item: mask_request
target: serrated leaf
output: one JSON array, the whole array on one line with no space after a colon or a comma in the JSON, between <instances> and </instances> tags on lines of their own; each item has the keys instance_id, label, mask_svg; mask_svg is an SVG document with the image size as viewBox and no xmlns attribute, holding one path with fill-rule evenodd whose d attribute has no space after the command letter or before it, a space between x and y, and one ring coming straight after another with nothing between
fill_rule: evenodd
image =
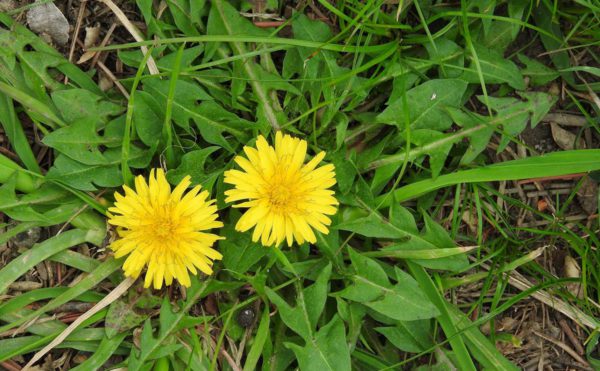
<instances>
[{"instance_id":1,"label":"serrated leaf","mask_svg":"<svg viewBox=\"0 0 600 371\"><path fill-rule=\"evenodd\" d=\"M481 70L482 75L485 83L489 84L506 83L515 89L523 91L526 87L522 75L517 66L511 61L495 50L480 46L475 46L475 49ZM469 69L464 72L461 78L470 83L481 83L473 55L468 57L471 61Z\"/></svg>"},{"instance_id":2,"label":"serrated leaf","mask_svg":"<svg viewBox=\"0 0 600 371\"><path fill-rule=\"evenodd\" d=\"M408 321L436 317L440 313L435 306L423 293L416 282L411 276L397 268L396 273L397 285L391 285L382 267L373 260L349 249L349 254L356 274L352 276L353 285L346 288L336 294L344 298L359 302L384 315L397 320Z\"/></svg>"},{"instance_id":3,"label":"serrated leaf","mask_svg":"<svg viewBox=\"0 0 600 371\"><path fill-rule=\"evenodd\" d=\"M226 239L219 242L219 250L223 255L222 261L225 268L241 274L245 273L264 256L269 252L267 248L257 243L252 242L248 233L241 233L234 230L233 224L229 225L219 231Z\"/></svg>"},{"instance_id":4,"label":"serrated leaf","mask_svg":"<svg viewBox=\"0 0 600 371\"><path fill-rule=\"evenodd\" d=\"M329 263L319 276L313 285L303 289L297 284L297 302L295 307L290 306L287 302L274 291L267 287L265 291L268 297L277 307L283 322L292 330L308 341L312 338L319 318L325 303L327 292L328 281L331 274L331 263Z\"/></svg>"},{"instance_id":5,"label":"serrated leaf","mask_svg":"<svg viewBox=\"0 0 600 371\"><path fill-rule=\"evenodd\" d=\"M75 121L69 126L57 129L45 136L42 141L46 145L53 148L74 160L87 165L107 165L108 161L99 150L98 146L104 143L104 139L96 133L95 120L87 119L79 119Z\"/></svg>"},{"instance_id":6,"label":"serrated leaf","mask_svg":"<svg viewBox=\"0 0 600 371\"><path fill-rule=\"evenodd\" d=\"M106 336L110 339L120 333L133 328L145 320L147 316L139 314L135 312L133 303L128 303L121 299L112 302L105 317L105 328Z\"/></svg>"},{"instance_id":7,"label":"serrated leaf","mask_svg":"<svg viewBox=\"0 0 600 371\"><path fill-rule=\"evenodd\" d=\"M464 67L464 50L457 44L453 41L445 38L439 38L435 40L435 46L429 42L425 44L430 59L440 64L438 70L441 76L445 78L456 78L460 76ZM406 85L406 88L410 87L418 77L416 74L408 74L409 80ZM396 79L394 82L394 86L395 100L400 97L401 92L396 92ZM411 79L413 82L409 83Z\"/></svg>"},{"instance_id":8,"label":"serrated leaf","mask_svg":"<svg viewBox=\"0 0 600 371\"><path fill-rule=\"evenodd\" d=\"M438 176L444 167L445 161L452 146L452 143L447 143L436 147L427 153L429 157L429 162L431 171L434 178ZM411 133L411 139L415 145L423 147L424 146L447 136L447 134L438 131L425 129L419 129L421 130L416 130Z\"/></svg>"},{"instance_id":9,"label":"serrated leaf","mask_svg":"<svg viewBox=\"0 0 600 371\"><path fill-rule=\"evenodd\" d=\"M526 66L522 71L523 75L530 77L530 83L534 86L539 86L544 85L558 78L560 75L556 70L552 69L541 63L536 60L529 58L522 54L518 54L518 57L521 63L522 63Z\"/></svg>"},{"instance_id":10,"label":"serrated leaf","mask_svg":"<svg viewBox=\"0 0 600 371\"><path fill-rule=\"evenodd\" d=\"M292 349L298 361L301 370L307 371L318 370L340 371L351 370L350 353L346 342L344 324L336 314L329 323L321 328L316 335L314 340L307 343L305 348L292 343L285 343L285 346Z\"/></svg>"},{"instance_id":11,"label":"serrated leaf","mask_svg":"<svg viewBox=\"0 0 600 371\"><path fill-rule=\"evenodd\" d=\"M411 128L418 129L444 130L449 128L453 122L446 112L446 107L456 107L460 106L462 97L466 90L467 85L464 81L457 79L439 79L426 82L406 92L406 100L407 106L406 108L402 97L391 103L382 113L377 116L377 122L397 125L400 131L404 126L404 111L408 110L409 117Z\"/></svg>"},{"instance_id":12,"label":"serrated leaf","mask_svg":"<svg viewBox=\"0 0 600 371\"><path fill-rule=\"evenodd\" d=\"M238 117L215 102L211 102L212 98L198 85L178 79L172 105L173 109L172 118L179 126L191 134L190 121L195 123L202 136L207 142L218 145L234 153L233 148L224 137L222 133L229 133L235 136L239 141L246 142L247 136L244 131L253 128L253 124ZM169 88L168 81L160 82L144 83L144 89L151 93L160 106L166 105Z\"/></svg>"},{"instance_id":13,"label":"serrated leaf","mask_svg":"<svg viewBox=\"0 0 600 371\"><path fill-rule=\"evenodd\" d=\"M396 326L388 327L379 327L375 328L376 331L382 334L397 348L406 352L418 353L426 350L432 346L431 336L430 321L424 320L420 320L416 321L398 321Z\"/></svg>"},{"instance_id":14,"label":"serrated leaf","mask_svg":"<svg viewBox=\"0 0 600 371\"><path fill-rule=\"evenodd\" d=\"M170 170L167 174L167 179L173 184L177 184L186 176L190 176L193 185L201 184L203 188L211 191L214 183L220 172L206 173L205 168L204 170L206 160L208 159L210 155L219 149L219 147L214 146L192 151L191 151L182 156L180 165L175 170Z\"/></svg>"},{"instance_id":15,"label":"serrated leaf","mask_svg":"<svg viewBox=\"0 0 600 371\"><path fill-rule=\"evenodd\" d=\"M64 155L59 155L56 159L53 166L51 167L46 176L48 180L56 180L64 183L77 189L85 191L93 191L98 190L96 186L101 187L116 187L123 184L122 175L117 165L112 165L105 166L97 165L85 165L70 158Z\"/></svg>"},{"instance_id":16,"label":"serrated leaf","mask_svg":"<svg viewBox=\"0 0 600 371\"><path fill-rule=\"evenodd\" d=\"M124 107L114 104L87 90L83 89L65 89L56 91L52 93L52 99L54 103L58 108L62 117L64 118L65 122L70 123L79 120L89 120L92 122L106 122L110 116L116 116L123 112Z\"/></svg>"}]
</instances>

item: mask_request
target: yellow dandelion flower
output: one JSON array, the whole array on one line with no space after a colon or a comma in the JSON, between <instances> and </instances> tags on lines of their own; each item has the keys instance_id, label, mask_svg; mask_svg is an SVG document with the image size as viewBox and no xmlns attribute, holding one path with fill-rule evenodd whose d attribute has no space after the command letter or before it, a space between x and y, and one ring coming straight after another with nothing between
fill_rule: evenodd
<instances>
[{"instance_id":1,"label":"yellow dandelion flower","mask_svg":"<svg viewBox=\"0 0 600 371\"><path fill-rule=\"evenodd\" d=\"M197 186L185 193L191 182L188 175L172 190L162 169L152 169L148 183L139 175L135 180L135 191L124 185L124 196L116 192L114 207L109 208L109 223L116 226L119 238L110 245L117 258L129 255L123 265L125 276L137 278L147 265L144 287L148 287L153 283L154 289L160 289L164 281L168 287L175 279L188 288L191 284L188 270L195 275L198 270L211 275L213 260L220 260L223 256L211 247L215 241L223 238L213 234L202 232L214 228L218 228L224 226L217 218L215 200L210 200L208 191L200 191L201 187Z\"/></svg>"},{"instance_id":2,"label":"yellow dandelion flower","mask_svg":"<svg viewBox=\"0 0 600 371\"><path fill-rule=\"evenodd\" d=\"M325 152L321 152L305 164L307 145L306 141L276 132L275 147L270 146L262 135L258 137L255 148L245 146L244 151L247 157L236 156L234 160L243 170L229 170L225 172L225 182L234 185L233 189L226 191L226 202L246 201L233 206L248 209L239 220L236 226L236 230L244 232L254 227L252 238L255 242L260 239L264 246L278 245L285 240L290 247L295 239L300 244L306 241L314 244L317 240L312 228L327 235L331 220L328 216L336 213L338 202L334 196L335 191L328 189L336 183L334 168L332 163L316 168L325 156Z\"/></svg>"}]
</instances>

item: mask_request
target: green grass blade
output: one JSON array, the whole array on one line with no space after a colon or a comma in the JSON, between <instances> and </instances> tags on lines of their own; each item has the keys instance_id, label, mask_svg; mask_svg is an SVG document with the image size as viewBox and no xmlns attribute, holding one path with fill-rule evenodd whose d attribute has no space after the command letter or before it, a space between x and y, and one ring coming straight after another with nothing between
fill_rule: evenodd
<instances>
[{"instance_id":1,"label":"green grass blade","mask_svg":"<svg viewBox=\"0 0 600 371\"><path fill-rule=\"evenodd\" d=\"M72 369L72 371L80 371L95 370L100 368L112 355L117 349L123 341L128 334L126 331L117 335L112 338L104 337L101 341L98 347L94 352L93 355L84 362L78 366Z\"/></svg>"},{"instance_id":2,"label":"green grass blade","mask_svg":"<svg viewBox=\"0 0 600 371\"><path fill-rule=\"evenodd\" d=\"M248 60L243 63L243 68L250 81L249 82L258 102L260 108L273 129L278 130L287 122L281 109L278 102L276 102L270 94L267 88L260 80L260 73L257 68L257 65L252 61ZM227 33L232 35L236 32L235 27L231 22L232 20L227 17L225 6L232 6L220 0L212 3L213 8L220 17L220 20L224 26ZM237 42L231 42L230 44L233 51L237 54L247 54L246 46L243 43Z\"/></svg>"},{"instance_id":3,"label":"green grass blade","mask_svg":"<svg viewBox=\"0 0 600 371\"><path fill-rule=\"evenodd\" d=\"M0 271L0 293L5 292L9 285L37 264L43 261L53 255L72 246L93 240L98 231L91 231L75 229L64 232L41 243L37 244L29 250L13 260Z\"/></svg>"},{"instance_id":4,"label":"green grass blade","mask_svg":"<svg viewBox=\"0 0 600 371\"><path fill-rule=\"evenodd\" d=\"M286 38L240 35L204 35L202 36L171 38L111 45L102 47L90 48L89 51L102 51L138 48L141 46L153 46L169 44L192 43L222 42L241 43L255 43L281 45L293 46L311 48L318 50L327 50L340 52L353 53L380 54L385 52L392 45L396 45L396 41L378 45L366 46L357 46L325 43L305 40Z\"/></svg>"},{"instance_id":5,"label":"green grass blade","mask_svg":"<svg viewBox=\"0 0 600 371\"><path fill-rule=\"evenodd\" d=\"M464 343L462 335L454 336L460 334L451 315L451 311L450 307L438 290L430 276L422 267L407 261L408 266L417 281L425 293L438 309L441 313L436 319L440 324L444 332L449 339L449 342L455 354L458 364L460 370L476 370L470 355Z\"/></svg>"},{"instance_id":6,"label":"green grass blade","mask_svg":"<svg viewBox=\"0 0 600 371\"><path fill-rule=\"evenodd\" d=\"M54 124L63 127L68 125L64 122L49 108L45 104L31 96L1 81L0 82L0 92L8 96L22 104L25 107L37 113L47 120L46 124L53 127Z\"/></svg>"},{"instance_id":7,"label":"green grass blade","mask_svg":"<svg viewBox=\"0 0 600 371\"><path fill-rule=\"evenodd\" d=\"M477 248L478 246L457 247L451 248L430 249L414 250L392 250L395 245L389 245L384 249L362 253L362 255L370 257L383 257L401 259L437 259L466 253Z\"/></svg>"},{"instance_id":8,"label":"green grass blade","mask_svg":"<svg viewBox=\"0 0 600 371\"><path fill-rule=\"evenodd\" d=\"M61 263L68 266L76 268L84 272L91 272L99 266L100 262L97 260L89 257L77 252L70 250L64 250L48 258L50 260Z\"/></svg>"},{"instance_id":9,"label":"green grass blade","mask_svg":"<svg viewBox=\"0 0 600 371\"><path fill-rule=\"evenodd\" d=\"M269 334L270 319L268 307L270 307L265 303L265 308L258 328L252 346L249 351L244 365L243 371L251 371L256 369L256 365L261 355L266 341Z\"/></svg>"},{"instance_id":10,"label":"green grass blade","mask_svg":"<svg viewBox=\"0 0 600 371\"><path fill-rule=\"evenodd\" d=\"M79 283L53 299L38 309L16 321L12 321L12 322L0 327L0 333L22 325L41 315L46 312L56 308L84 294L97 285L117 270L118 270L122 263L122 261L109 258L83 279Z\"/></svg>"},{"instance_id":11,"label":"green grass blade","mask_svg":"<svg viewBox=\"0 0 600 371\"><path fill-rule=\"evenodd\" d=\"M520 369L507 360L485 336L479 331L477 327L469 327L470 322L466 315L459 310L455 306L447 305L448 312L452 320L460 329L469 349L475 358L483 365L485 369L494 370L518 370ZM465 327L469 328L465 330L461 330Z\"/></svg>"},{"instance_id":12,"label":"green grass blade","mask_svg":"<svg viewBox=\"0 0 600 371\"><path fill-rule=\"evenodd\" d=\"M389 197L384 205L389 206L392 199L401 202L427 193L437 189L462 183L470 183L514 180L566 175L575 173L595 171L600 169L600 150L593 149L589 150L579 150L556 152L541 156L503 162L484 167L460 171L440 176L435 179L428 179L410 184L394 191L393 198ZM383 199L384 195L378 199Z\"/></svg>"},{"instance_id":13,"label":"green grass blade","mask_svg":"<svg viewBox=\"0 0 600 371\"><path fill-rule=\"evenodd\" d=\"M12 146L22 162L28 170L42 174L39 166L26 137L22 126L15 112L12 100L6 96L0 94L0 122Z\"/></svg>"}]
</instances>

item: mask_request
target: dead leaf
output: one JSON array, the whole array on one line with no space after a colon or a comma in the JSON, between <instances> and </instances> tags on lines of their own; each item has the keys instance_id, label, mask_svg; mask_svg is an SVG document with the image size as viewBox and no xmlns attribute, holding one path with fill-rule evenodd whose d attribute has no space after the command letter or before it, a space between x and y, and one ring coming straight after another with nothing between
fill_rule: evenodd
<instances>
[{"instance_id":1,"label":"dead leaf","mask_svg":"<svg viewBox=\"0 0 600 371\"><path fill-rule=\"evenodd\" d=\"M540 199L537 203L537 207L538 211L543 212L548 208L548 202L544 199Z\"/></svg>"},{"instance_id":2,"label":"dead leaf","mask_svg":"<svg viewBox=\"0 0 600 371\"><path fill-rule=\"evenodd\" d=\"M581 273L581 269L579 265L575 259L568 255L566 255L564 259L564 276L568 278L580 278ZM580 283L578 282L567 283L566 287L569 292L576 297L583 299L583 291Z\"/></svg>"},{"instance_id":3,"label":"dead leaf","mask_svg":"<svg viewBox=\"0 0 600 371\"><path fill-rule=\"evenodd\" d=\"M0 12L7 12L12 10L16 8L16 4L14 0L0 0Z\"/></svg>"},{"instance_id":4,"label":"dead leaf","mask_svg":"<svg viewBox=\"0 0 600 371\"><path fill-rule=\"evenodd\" d=\"M465 210L462 215L461 217L462 221L466 223L469 228L469 230L473 233L477 232L477 224L478 222L477 215L469 210Z\"/></svg>"},{"instance_id":5,"label":"dead leaf","mask_svg":"<svg viewBox=\"0 0 600 371\"><path fill-rule=\"evenodd\" d=\"M92 59L96 54L96 52L94 51L88 51L84 52L76 63L77 64L81 64L86 62Z\"/></svg>"},{"instance_id":6,"label":"dead leaf","mask_svg":"<svg viewBox=\"0 0 600 371\"><path fill-rule=\"evenodd\" d=\"M587 176L583 178L581 186L577 192L577 199L580 205L589 216L595 213L598 207L598 185L591 177Z\"/></svg>"},{"instance_id":7,"label":"dead leaf","mask_svg":"<svg viewBox=\"0 0 600 371\"><path fill-rule=\"evenodd\" d=\"M576 135L569 131L564 129L556 123L552 122L551 124L550 122L552 134L554 140L559 147L565 150L571 150L576 148L578 149L582 149L586 148L585 142L583 138Z\"/></svg>"},{"instance_id":8,"label":"dead leaf","mask_svg":"<svg viewBox=\"0 0 600 371\"><path fill-rule=\"evenodd\" d=\"M84 48L87 49L94 46L96 44L100 34L100 28L99 26L96 26L92 27L86 27L85 30Z\"/></svg>"}]
</instances>

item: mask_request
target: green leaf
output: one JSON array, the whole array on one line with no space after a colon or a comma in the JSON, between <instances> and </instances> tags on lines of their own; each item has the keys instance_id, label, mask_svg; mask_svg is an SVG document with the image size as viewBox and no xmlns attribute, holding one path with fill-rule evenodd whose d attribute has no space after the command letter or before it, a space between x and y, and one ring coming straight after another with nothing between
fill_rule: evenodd
<instances>
[{"instance_id":1,"label":"green leaf","mask_svg":"<svg viewBox=\"0 0 600 371\"><path fill-rule=\"evenodd\" d=\"M390 210L390 216L387 220L377 213L373 212L367 216L338 224L335 228L349 231L369 237L380 238L388 238L396 241L392 244L380 249L381 254L392 255L397 251L422 251L452 248L454 253L456 247L445 230L425 215L425 229L421 235L418 230L414 219L410 213L399 204L395 204ZM453 253L442 258L428 259L413 259L417 263L430 268L458 271L464 268L468 263L464 254L457 255Z\"/></svg>"},{"instance_id":2,"label":"green leaf","mask_svg":"<svg viewBox=\"0 0 600 371\"><path fill-rule=\"evenodd\" d=\"M395 269L397 283L395 286L390 283L385 272L381 266L373 260L363 256L349 248L349 254L356 273L351 277L354 284L335 294L344 298L359 302L384 315L396 320L407 321L436 317L440 313L431 302L424 295L414 279L409 275L397 268Z\"/></svg>"},{"instance_id":3,"label":"green leaf","mask_svg":"<svg viewBox=\"0 0 600 371\"><path fill-rule=\"evenodd\" d=\"M23 127L18 117L15 112L13 101L7 96L0 94L0 122L12 146L19 157L28 170L38 173L42 173L24 132Z\"/></svg>"},{"instance_id":4,"label":"green leaf","mask_svg":"<svg viewBox=\"0 0 600 371\"><path fill-rule=\"evenodd\" d=\"M304 339L308 341L312 338L316 327L317 321L321 314L326 302L328 281L331 274L331 264L329 263L319 276L314 284L302 290L297 284L297 291L298 293L296 306L292 307L282 298L276 292L269 288L265 288L267 296L271 302L276 305L283 322L292 330L297 333Z\"/></svg>"},{"instance_id":5,"label":"green leaf","mask_svg":"<svg viewBox=\"0 0 600 371\"><path fill-rule=\"evenodd\" d=\"M368 216L349 221L345 221L333 227L337 229L353 232L366 237L397 239L406 237L407 233L384 220L379 216L373 213Z\"/></svg>"},{"instance_id":6,"label":"green leaf","mask_svg":"<svg viewBox=\"0 0 600 371\"><path fill-rule=\"evenodd\" d=\"M453 122L446 112L445 107L459 107L467 87L467 85L464 81L456 79L438 79L426 82L406 92L406 100L408 107L404 107L404 99L400 98L390 104L382 113L377 116L377 121L397 125L401 131L404 126L403 118L405 110L408 110L411 128L418 129L444 130L449 128Z\"/></svg>"},{"instance_id":7,"label":"green leaf","mask_svg":"<svg viewBox=\"0 0 600 371\"><path fill-rule=\"evenodd\" d=\"M597 351L600 334L596 332L591 337L588 342L586 346L586 357L591 366L595 369L600 369L600 360L597 355Z\"/></svg>"},{"instance_id":8,"label":"green leaf","mask_svg":"<svg viewBox=\"0 0 600 371\"><path fill-rule=\"evenodd\" d=\"M205 168L204 170L206 160L210 158L210 155L219 149L219 147L213 146L197 150L191 151L182 156L180 165L176 169L168 171L167 178L172 184L177 184L186 176L190 176L193 185L201 184L204 189L211 191L216 180L220 173L221 172L206 173Z\"/></svg>"},{"instance_id":9,"label":"green leaf","mask_svg":"<svg viewBox=\"0 0 600 371\"><path fill-rule=\"evenodd\" d=\"M430 169L434 178L438 176L443 168L449 152L452 147L452 143L446 143L436 147L427 153L429 157ZM411 139L414 144L422 147L436 141L446 137L447 135L438 131L424 129L416 130L411 133Z\"/></svg>"},{"instance_id":10,"label":"green leaf","mask_svg":"<svg viewBox=\"0 0 600 371\"><path fill-rule=\"evenodd\" d=\"M450 309L452 306L446 302L441 293L439 292L432 279L425 270L425 269L409 262L408 266L411 271L422 288L421 293L429 298L438 310L439 315L437 319L441 326L453 350L457 360L457 364L461 370L470 370L475 371L476 369L470 354L467 350L463 338L463 334L459 332L455 322L450 315Z\"/></svg>"},{"instance_id":11,"label":"green leaf","mask_svg":"<svg viewBox=\"0 0 600 371\"><path fill-rule=\"evenodd\" d=\"M430 43L425 44L430 59L441 65L438 69L441 77L448 78L456 78L461 76L464 65L464 50L457 44L455 42L445 38L439 38L435 40L435 47ZM414 74L410 74L410 79L414 81L418 77ZM407 87L413 84L405 83ZM396 81L394 81L394 88L396 88ZM445 65L456 66L456 68L447 66Z\"/></svg>"},{"instance_id":12,"label":"green leaf","mask_svg":"<svg viewBox=\"0 0 600 371\"><path fill-rule=\"evenodd\" d=\"M270 126L276 130L282 127L288 121L280 106L278 101L271 96L270 89L260 79L261 74L260 69L262 68L251 59L242 60L242 69L245 76L248 80L258 104L257 111L257 115L258 121L265 130ZM233 35L240 34L265 36L267 32L256 27L249 21L241 16L237 10L228 2L220 0L214 1L213 0L208 20L207 29L207 35ZM239 55L243 55L247 53L247 48L242 42L231 42L230 46L234 54ZM218 46L214 44L211 46L215 51ZM210 55L209 48L207 46L207 54Z\"/></svg>"},{"instance_id":13,"label":"green leaf","mask_svg":"<svg viewBox=\"0 0 600 371\"><path fill-rule=\"evenodd\" d=\"M223 264L225 268L241 274L245 273L269 252L269 248L263 246L258 243L252 242L249 234L235 231L233 227L233 223L227 225L219 231L227 239L219 241L219 250L223 255Z\"/></svg>"},{"instance_id":14,"label":"green leaf","mask_svg":"<svg viewBox=\"0 0 600 371\"><path fill-rule=\"evenodd\" d=\"M431 338L431 330L430 321L424 320L420 320L416 321L398 321L395 327L378 327L374 329L382 334L397 348L404 352L419 353L428 349L434 345Z\"/></svg>"},{"instance_id":15,"label":"green leaf","mask_svg":"<svg viewBox=\"0 0 600 371\"><path fill-rule=\"evenodd\" d=\"M95 240L99 231L88 231L75 229L64 232L49 239L41 243L34 245L31 249L14 259L0 270L0 293L3 293L11 283L15 281L22 275L37 264L51 256L63 250L81 243Z\"/></svg>"},{"instance_id":16,"label":"green leaf","mask_svg":"<svg viewBox=\"0 0 600 371\"><path fill-rule=\"evenodd\" d=\"M133 328L144 321L147 317L147 315L141 315L135 312L134 308L135 302L131 303L128 303L121 299L118 299L111 304L105 319L105 327L106 335L109 339L114 337L118 334L124 332Z\"/></svg>"},{"instance_id":17,"label":"green leaf","mask_svg":"<svg viewBox=\"0 0 600 371\"><path fill-rule=\"evenodd\" d=\"M428 179L412 183L406 186L399 188L393 192L395 201L399 202L410 199L437 189L457 184L497 181L528 179L541 177L556 176L600 170L600 150L591 149L589 150L578 150L555 152L535 157L530 157L523 159L502 162L483 167L460 171L440 176L436 179ZM386 201L382 195L381 200ZM389 201L383 203L389 205ZM387 200L393 199L390 196Z\"/></svg>"},{"instance_id":18,"label":"green leaf","mask_svg":"<svg viewBox=\"0 0 600 371\"><path fill-rule=\"evenodd\" d=\"M474 358L486 369L493 370L508 370L515 371L519 369L502 354L491 341L481 333L477 327L473 326L468 317L457 308L451 305L446 304L449 315L452 320L462 332L461 336L465 339L467 345Z\"/></svg>"},{"instance_id":19,"label":"green leaf","mask_svg":"<svg viewBox=\"0 0 600 371\"><path fill-rule=\"evenodd\" d=\"M482 46L475 46L475 50L480 63L483 79L486 84L506 83L515 89L523 91L526 87L522 76L517 66L511 61L496 51ZM462 79L470 83L481 83L474 60L475 56L470 56L471 62L469 69L464 72Z\"/></svg>"},{"instance_id":20,"label":"green leaf","mask_svg":"<svg viewBox=\"0 0 600 371\"><path fill-rule=\"evenodd\" d=\"M131 371L137 371L146 365L146 361L174 353L182 344L166 345L164 343L168 336L172 334L192 306L196 304L201 297L206 294L205 290L211 280L205 280L201 285L195 276L192 277L192 286L188 289L187 298L178 312L174 313L168 297L166 297L161 308L159 318L159 329L156 337L152 335L153 327L149 320L146 321L140 339L140 350L133 348L127 362L127 368Z\"/></svg>"},{"instance_id":21,"label":"green leaf","mask_svg":"<svg viewBox=\"0 0 600 371\"><path fill-rule=\"evenodd\" d=\"M218 145L234 153L233 148L224 137L222 133L229 133L235 136L239 141L246 142L247 136L244 131L253 127L253 124L240 118L235 114L227 110L218 104L212 101L212 97L205 92L199 85L179 79L176 85L172 105L172 119L183 129L191 134L190 121L195 123L202 136L207 142ZM153 79L144 83L144 90L152 94L159 107L165 106L168 98L169 90L168 81L161 81ZM158 114L156 110L153 111Z\"/></svg>"},{"instance_id":22,"label":"green leaf","mask_svg":"<svg viewBox=\"0 0 600 371\"><path fill-rule=\"evenodd\" d=\"M106 337L103 338L98 346L94 351L92 355L81 364L71 369L73 371L83 371L99 369L102 367L115 352L126 336L130 335L126 332L124 332L112 338Z\"/></svg>"},{"instance_id":23,"label":"green leaf","mask_svg":"<svg viewBox=\"0 0 600 371\"><path fill-rule=\"evenodd\" d=\"M27 200L25 196L18 200L15 190L17 179L16 174L13 174L0 188L0 210L12 219L18 221L43 222L41 223L51 224L51 223L48 217L35 210L32 206L32 202Z\"/></svg>"},{"instance_id":24,"label":"green leaf","mask_svg":"<svg viewBox=\"0 0 600 371\"><path fill-rule=\"evenodd\" d=\"M116 187L123 184L122 175L117 165L113 165L103 166L99 165L89 166L71 159L64 155L59 155L55 161L53 167L51 167L46 176L48 180L56 180L64 183L77 189L85 191L93 191L97 190L96 186L101 187Z\"/></svg>"},{"instance_id":25,"label":"green leaf","mask_svg":"<svg viewBox=\"0 0 600 371\"><path fill-rule=\"evenodd\" d=\"M162 129L164 121L164 113L162 108L152 94L144 91L136 91L134 102L134 110L133 121L135 130L141 141L145 144L151 146L161 139Z\"/></svg>"},{"instance_id":26,"label":"green leaf","mask_svg":"<svg viewBox=\"0 0 600 371\"><path fill-rule=\"evenodd\" d=\"M90 91L83 89L65 89L52 92L52 99L66 123L71 123L80 120L88 120L92 123L103 122L107 122L110 116L116 116L120 114L124 111L124 107L117 105L106 100ZM94 124L91 128L95 129Z\"/></svg>"},{"instance_id":27,"label":"green leaf","mask_svg":"<svg viewBox=\"0 0 600 371\"><path fill-rule=\"evenodd\" d=\"M98 146L104 144L105 140L96 133L95 120L85 119L79 119L69 126L57 129L46 136L42 140L44 144L57 150L74 160L86 165L107 165L108 161L100 151Z\"/></svg>"},{"instance_id":28,"label":"green leaf","mask_svg":"<svg viewBox=\"0 0 600 371\"><path fill-rule=\"evenodd\" d=\"M480 38L480 42L483 46L502 52L506 50L509 45L513 42L520 28L519 25L504 21L494 20L491 24L490 31L484 37Z\"/></svg>"},{"instance_id":29,"label":"green leaf","mask_svg":"<svg viewBox=\"0 0 600 371\"><path fill-rule=\"evenodd\" d=\"M346 342L344 325L338 315L335 315L329 323L320 329L312 341L308 341L305 348L292 343L285 343L285 346L293 350L297 358L301 370L307 371L316 370L325 370L334 371L351 370L351 366L350 353Z\"/></svg>"},{"instance_id":30,"label":"green leaf","mask_svg":"<svg viewBox=\"0 0 600 371\"><path fill-rule=\"evenodd\" d=\"M265 309L263 312L260 323L256 332L252 346L247 354L246 359L244 365L243 371L250 371L255 370L257 364L266 342L269 335L269 331L270 319L269 311Z\"/></svg>"},{"instance_id":31,"label":"green leaf","mask_svg":"<svg viewBox=\"0 0 600 371\"><path fill-rule=\"evenodd\" d=\"M522 63L526 66L522 71L523 75L530 77L530 82L532 86L539 86L544 85L558 78L560 75L557 71L548 67L542 63L536 60L529 58L522 54L518 54L518 57L521 63Z\"/></svg>"}]
</instances>

